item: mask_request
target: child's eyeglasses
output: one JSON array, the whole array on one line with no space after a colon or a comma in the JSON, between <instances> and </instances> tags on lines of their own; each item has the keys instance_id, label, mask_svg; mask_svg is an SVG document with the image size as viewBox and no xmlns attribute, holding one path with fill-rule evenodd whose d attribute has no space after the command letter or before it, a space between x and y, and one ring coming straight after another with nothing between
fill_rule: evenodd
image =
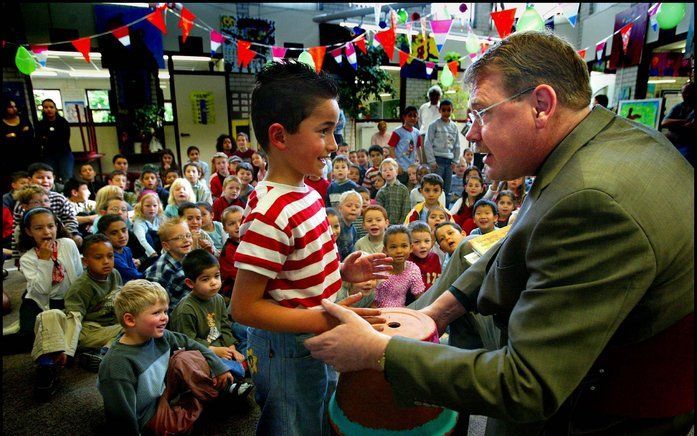
<instances>
[{"instance_id":1,"label":"child's eyeglasses","mask_svg":"<svg viewBox=\"0 0 697 436\"><path fill-rule=\"evenodd\" d=\"M171 241L176 240L180 242L184 242L186 240L192 239L193 237L192 233L186 233L170 239L169 238L168 242Z\"/></svg>"}]
</instances>

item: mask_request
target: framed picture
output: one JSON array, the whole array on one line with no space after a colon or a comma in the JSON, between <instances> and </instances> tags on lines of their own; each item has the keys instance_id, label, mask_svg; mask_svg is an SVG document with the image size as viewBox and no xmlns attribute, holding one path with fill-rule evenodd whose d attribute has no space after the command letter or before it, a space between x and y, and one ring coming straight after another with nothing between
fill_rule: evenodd
<instances>
[{"instance_id":1,"label":"framed picture","mask_svg":"<svg viewBox=\"0 0 697 436\"><path fill-rule=\"evenodd\" d=\"M660 115L661 113L663 98L651 98L653 99L633 100L619 100L617 114L626 118L638 122L654 129L658 129Z\"/></svg>"},{"instance_id":2,"label":"framed picture","mask_svg":"<svg viewBox=\"0 0 697 436\"><path fill-rule=\"evenodd\" d=\"M77 123L79 122L86 123L85 101L64 101L64 116L66 120L70 123ZM77 117L79 112L79 118Z\"/></svg>"}]
</instances>

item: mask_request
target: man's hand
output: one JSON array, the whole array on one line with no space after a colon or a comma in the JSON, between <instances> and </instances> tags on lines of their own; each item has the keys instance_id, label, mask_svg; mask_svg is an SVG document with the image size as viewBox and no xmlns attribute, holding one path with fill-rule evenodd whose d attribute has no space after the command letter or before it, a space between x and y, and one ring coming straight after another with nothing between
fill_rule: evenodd
<instances>
[{"instance_id":1,"label":"man's hand","mask_svg":"<svg viewBox=\"0 0 697 436\"><path fill-rule=\"evenodd\" d=\"M441 314L435 311L433 305L430 305L420 310L420 312L430 317L436 324L439 336L441 336L445 331L448 325L448 321L439 315Z\"/></svg>"},{"instance_id":2,"label":"man's hand","mask_svg":"<svg viewBox=\"0 0 697 436\"><path fill-rule=\"evenodd\" d=\"M366 254L356 251L345 258L341 266L341 273L342 279L348 282L356 283L374 279L385 279L389 277L388 271L393 269L392 265L393 259L388 257L384 253Z\"/></svg>"},{"instance_id":3,"label":"man's hand","mask_svg":"<svg viewBox=\"0 0 697 436\"><path fill-rule=\"evenodd\" d=\"M321 302L327 312L338 319L341 324L334 328L317 336L306 340L304 344L310 351L313 357L322 360L340 372L348 372L366 369L381 370L378 361L385 351L390 337L377 331L365 320L348 308L332 303L325 299Z\"/></svg>"},{"instance_id":4,"label":"man's hand","mask_svg":"<svg viewBox=\"0 0 697 436\"><path fill-rule=\"evenodd\" d=\"M224 389L230 385L234 380L232 373L228 371L224 373L213 378L213 384L216 389L220 391Z\"/></svg>"}]
</instances>

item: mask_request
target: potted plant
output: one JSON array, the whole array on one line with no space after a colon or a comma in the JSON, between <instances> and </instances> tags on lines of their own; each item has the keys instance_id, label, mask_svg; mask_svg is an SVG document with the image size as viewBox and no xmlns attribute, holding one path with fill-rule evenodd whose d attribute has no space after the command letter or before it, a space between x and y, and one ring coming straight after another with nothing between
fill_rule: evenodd
<instances>
[{"instance_id":1,"label":"potted plant","mask_svg":"<svg viewBox=\"0 0 697 436\"><path fill-rule=\"evenodd\" d=\"M164 124L164 108L156 105L148 105L134 110L134 114L133 123L137 137L141 140L141 153L151 153L159 151L163 148L158 136Z\"/></svg>"}]
</instances>

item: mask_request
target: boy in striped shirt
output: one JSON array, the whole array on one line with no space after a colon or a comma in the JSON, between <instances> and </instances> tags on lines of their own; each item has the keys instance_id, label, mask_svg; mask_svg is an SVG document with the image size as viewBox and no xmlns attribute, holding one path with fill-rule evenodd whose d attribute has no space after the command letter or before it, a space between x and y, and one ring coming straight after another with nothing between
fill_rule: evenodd
<instances>
[{"instance_id":1,"label":"boy in striped shirt","mask_svg":"<svg viewBox=\"0 0 697 436\"><path fill-rule=\"evenodd\" d=\"M236 322L249 326L247 359L256 389L256 400L262 410L256 434L294 435L329 434L325 411L331 371L323 362L312 359L302 340L335 326L339 322L323 310L321 304L322 299L334 301L344 279L352 283L384 277L390 260L383 254L363 255L357 252L347 257L342 266L330 229L321 196L302 182L305 175L321 176L326 160L337 147L333 133L339 117L336 84L330 79L297 61L270 64L260 72L252 96L252 121L257 140L268 156L269 172L250 195L240 230L241 240L234 257L238 271L232 295L231 314ZM379 311L367 309L352 309L362 316L371 317L377 323ZM343 300L342 304L349 305L361 298L357 295Z\"/></svg>"}]
</instances>

